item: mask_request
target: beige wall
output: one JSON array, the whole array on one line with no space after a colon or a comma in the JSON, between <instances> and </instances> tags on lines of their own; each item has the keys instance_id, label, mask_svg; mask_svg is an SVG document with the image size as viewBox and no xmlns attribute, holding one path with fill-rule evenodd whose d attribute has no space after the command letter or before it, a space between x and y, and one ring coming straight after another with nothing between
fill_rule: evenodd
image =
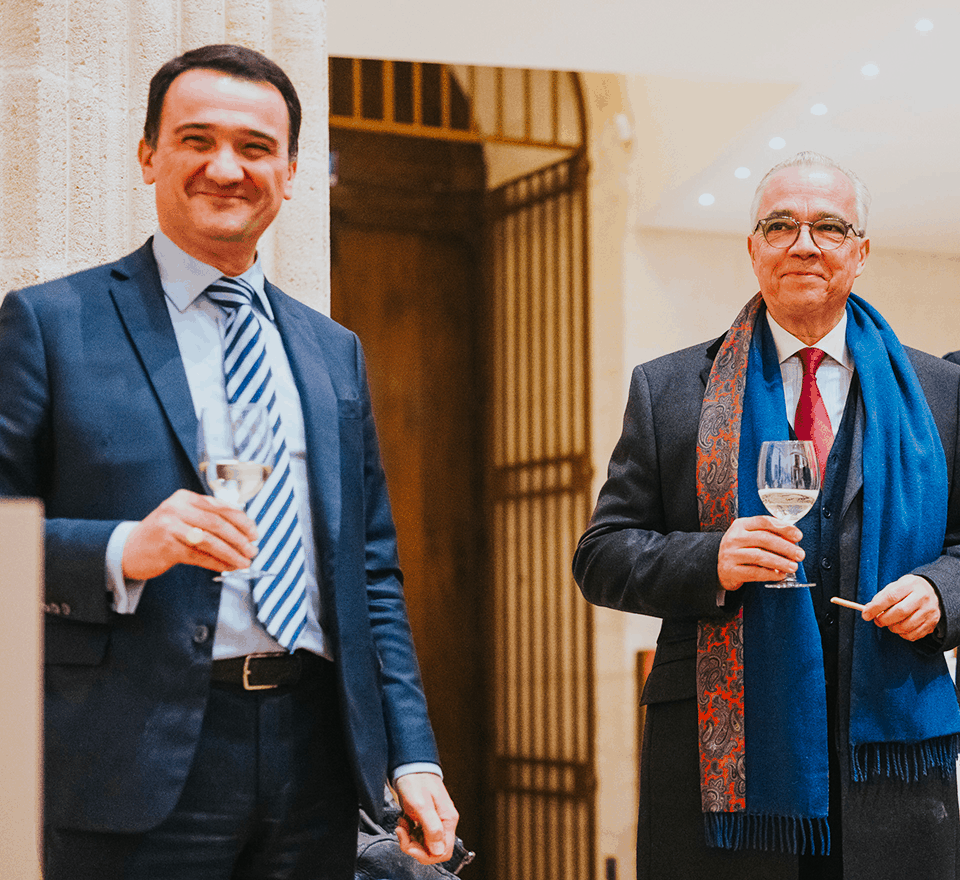
<instances>
[{"instance_id":1,"label":"beige wall","mask_svg":"<svg viewBox=\"0 0 960 880\"><path fill-rule=\"evenodd\" d=\"M626 243L631 191L636 189L629 176L633 144L623 142L617 130L616 117L629 109L623 96L620 77L605 75L584 75L583 79L588 125L590 240L591 339L592 367L591 376L592 436L595 477L605 473L607 459L619 431L624 399L623 387L626 298ZM621 878L634 877L637 798L636 753L636 695L627 648L629 616L604 609L595 610L596 735L598 792L597 837L598 876L602 876L604 858L616 857Z\"/></svg>"},{"instance_id":2,"label":"beige wall","mask_svg":"<svg viewBox=\"0 0 960 880\"><path fill-rule=\"evenodd\" d=\"M714 234L654 228L641 223L665 182L686 178L698 168L698 159L672 147L671 139L682 138L688 127L660 96L665 83L638 77L585 75L590 134L592 385L592 426L594 442L595 492L600 489L611 450L619 435L632 366L662 354L715 337L725 331L741 307L757 290L745 245L749 205L744 203L742 233ZM596 615L597 731L599 794L599 860L616 855L621 879L634 876L637 788L635 654L654 646L660 621L598 608ZM864 272L854 289L878 308L905 343L939 355L960 348L960 257L898 250L895 242L875 240ZM883 203L883 191L877 182L871 182L875 205ZM623 119L629 123L629 139L623 139ZM670 126L663 120L672 114L675 118ZM703 100L713 101L709 88Z\"/></svg>"},{"instance_id":3,"label":"beige wall","mask_svg":"<svg viewBox=\"0 0 960 880\"><path fill-rule=\"evenodd\" d=\"M628 381L632 366L663 353L720 335L727 327L739 309L757 289L745 246L746 234L718 235L638 227L626 240L636 244L625 255L628 289L624 294L624 381ZM960 348L960 256L898 250L875 244L854 290L878 308L904 343L940 355Z\"/></svg>"}]
</instances>

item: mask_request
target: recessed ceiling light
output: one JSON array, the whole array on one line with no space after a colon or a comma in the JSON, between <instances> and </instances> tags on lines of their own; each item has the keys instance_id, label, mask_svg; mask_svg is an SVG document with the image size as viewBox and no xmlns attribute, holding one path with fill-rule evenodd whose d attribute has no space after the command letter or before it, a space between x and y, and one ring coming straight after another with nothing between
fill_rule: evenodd
<instances>
[{"instance_id":1,"label":"recessed ceiling light","mask_svg":"<svg viewBox=\"0 0 960 880\"><path fill-rule=\"evenodd\" d=\"M915 29L921 32L928 32L933 29L933 23L928 19L919 19L915 25Z\"/></svg>"},{"instance_id":2,"label":"recessed ceiling light","mask_svg":"<svg viewBox=\"0 0 960 880\"><path fill-rule=\"evenodd\" d=\"M750 169L746 167L741 166L736 169L734 173L735 177L739 179L746 179L750 177L751 173Z\"/></svg>"},{"instance_id":3,"label":"recessed ceiling light","mask_svg":"<svg viewBox=\"0 0 960 880\"><path fill-rule=\"evenodd\" d=\"M876 77L879 73L879 69L877 65L872 63L866 63L861 69L861 73L866 77Z\"/></svg>"},{"instance_id":4,"label":"recessed ceiling light","mask_svg":"<svg viewBox=\"0 0 960 880\"><path fill-rule=\"evenodd\" d=\"M771 149L778 150L783 149L786 145L786 141L781 137L773 137L769 142L769 146Z\"/></svg>"},{"instance_id":5,"label":"recessed ceiling light","mask_svg":"<svg viewBox=\"0 0 960 880\"><path fill-rule=\"evenodd\" d=\"M703 206L709 206L715 203L715 198L712 194L708 193L702 193L699 198L699 204Z\"/></svg>"},{"instance_id":6,"label":"recessed ceiling light","mask_svg":"<svg viewBox=\"0 0 960 880\"><path fill-rule=\"evenodd\" d=\"M828 112L828 108L823 103L817 103L810 108L810 113L814 115L820 116L824 115Z\"/></svg>"}]
</instances>

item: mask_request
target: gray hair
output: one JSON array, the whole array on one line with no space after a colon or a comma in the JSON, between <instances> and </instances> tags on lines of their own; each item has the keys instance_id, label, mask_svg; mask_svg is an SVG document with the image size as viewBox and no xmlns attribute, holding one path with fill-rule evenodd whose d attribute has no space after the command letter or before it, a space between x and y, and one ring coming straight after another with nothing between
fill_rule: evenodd
<instances>
[{"instance_id":1,"label":"gray hair","mask_svg":"<svg viewBox=\"0 0 960 880\"><path fill-rule=\"evenodd\" d=\"M751 228L755 230L759 217L759 206L765 189L770 179L776 174L784 169L793 167L808 168L822 168L833 169L845 175L853 186L856 203L858 233L864 234L866 230L867 218L871 200L869 191L860 179L852 172L846 169L828 157L812 151L803 151L776 165L768 171L757 186L751 206Z\"/></svg>"}]
</instances>

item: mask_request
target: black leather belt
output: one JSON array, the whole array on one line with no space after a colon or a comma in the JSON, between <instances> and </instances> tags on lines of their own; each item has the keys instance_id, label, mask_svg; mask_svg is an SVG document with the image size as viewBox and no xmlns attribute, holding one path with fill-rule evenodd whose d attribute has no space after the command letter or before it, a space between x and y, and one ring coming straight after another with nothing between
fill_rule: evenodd
<instances>
[{"instance_id":1,"label":"black leather belt","mask_svg":"<svg viewBox=\"0 0 960 880\"><path fill-rule=\"evenodd\" d=\"M218 683L237 686L249 691L270 689L297 684L308 675L317 674L329 662L315 654L303 650L292 653L257 653L231 658L214 660L212 664L211 680Z\"/></svg>"}]
</instances>

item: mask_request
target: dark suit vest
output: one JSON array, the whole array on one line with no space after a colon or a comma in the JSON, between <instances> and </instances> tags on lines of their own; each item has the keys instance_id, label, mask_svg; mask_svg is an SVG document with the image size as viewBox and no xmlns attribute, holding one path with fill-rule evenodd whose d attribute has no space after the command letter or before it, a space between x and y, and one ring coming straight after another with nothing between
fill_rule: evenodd
<instances>
[{"instance_id":1,"label":"dark suit vest","mask_svg":"<svg viewBox=\"0 0 960 880\"><path fill-rule=\"evenodd\" d=\"M859 384L855 376L849 390L843 416L828 459L826 479L814 507L797 525L804 534L800 544L806 554L803 565L807 581L814 584L811 593L822 642L824 658L824 668L829 698L835 698L838 681L839 637L838 614L855 612L846 611L830 603L830 597L840 595L840 527L843 501L851 459L855 427L856 404L859 396Z\"/></svg>"}]
</instances>

